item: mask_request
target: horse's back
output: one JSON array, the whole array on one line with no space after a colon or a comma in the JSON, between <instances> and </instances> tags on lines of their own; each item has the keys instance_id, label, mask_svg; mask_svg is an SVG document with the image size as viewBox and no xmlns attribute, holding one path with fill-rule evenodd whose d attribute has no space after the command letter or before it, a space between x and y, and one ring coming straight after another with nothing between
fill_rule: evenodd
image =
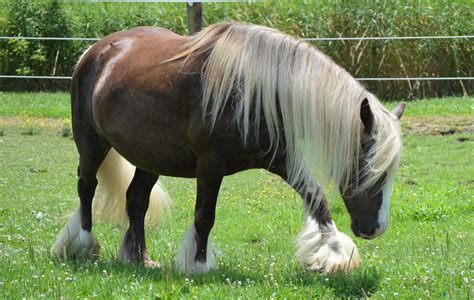
<instances>
[{"instance_id":1,"label":"horse's back","mask_svg":"<svg viewBox=\"0 0 474 300\"><path fill-rule=\"evenodd\" d=\"M79 63L75 75L76 78L81 73L86 65L90 65L94 66L96 77L94 91L94 96L104 96L113 91L119 86L124 87L129 85L133 85L135 89L147 89L151 78L155 78L155 83L161 91L168 90L167 85L163 80L180 75L176 70L179 68L178 63L164 63L162 62L173 57L183 46L187 38L176 34L169 30L157 27L138 27L129 30L113 33L105 37L90 48ZM153 90L155 93L157 87L155 86Z\"/></svg>"},{"instance_id":2,"label":"horse's back","mask_svg":"<svg viewBox=\"0 0 474 300\"><path fill-rule=\"evenodd\" d=\"M83 116L90 116L90 125L126 158L134 164L150 171L179 176L194 176L195 158L190 149L187 134L190 120L199 108L200 80L200 66L191 64L186 67L186 71L182 72L181 62L165 62L181 50L187 39L168 30L154 27L140 27L129 30L114 33L102 39L89 49L79 63L73 78L73 122L74 118L74 101L85 102L76 106L76 110L84 110L76 113ZM74 84L79 84L83 87L77 91L79 95L74 95ZM91 82L89 87L83 82ZM180 170L175 175L173 170Z\"/></svg>"}]
</instances>

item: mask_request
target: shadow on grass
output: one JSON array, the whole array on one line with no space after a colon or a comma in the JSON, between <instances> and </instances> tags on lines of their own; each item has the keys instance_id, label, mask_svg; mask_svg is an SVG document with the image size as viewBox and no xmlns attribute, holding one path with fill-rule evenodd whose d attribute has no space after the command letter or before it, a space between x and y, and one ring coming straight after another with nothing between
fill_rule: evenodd
<instances>
[{"instance_id":1,"label":"shadow on grass","mask_svg":"<svg viewBox=\"0 0 474 300\"><path fill-rule=\"evenodd\" d=\"M347 297L368 297L375 293L378 289L380 283L381 277L378 271L373 267L356 270L348 274L340 272L333 274L325 274L310 272L302 268L295 270L290 270L290 273L280 277L277 280L279 284L288 285L297 283L302 286L324 286L332 290L336 296ZM266 280L263 275L259 276L244 274L234 268L222 267L207 274L195 275L193 277L195 283L204 285L206 284L219 282L231 284L237 282L241 282L244 287L249 282L265 284Z\"/></svg>"},{"instance_id":2,"label":"shadow on grass","mask_svg":"<svg viewBox=\"0 0 474 300\"><path fill-rule=\"evenodd\" d=\"M150 280L157 281L161 281L167 286L171 286L171 283L176 281L183 282L183 286L176 290L170 290L170 294L178 293L182 295L187 294L185 282L192 280L195 285L206 285L218 283L233 286L237 284L241 286L254 285L267 285L271 284L264 274L250 274L246 272L242 272L232 266L220 265L218 269L205 274L182 274L177 272L173 267L172 262L155 269L151 269L139 264L133 265L125 265L115 260L102 258L95 261L85 261L69 260L68 264L76 272L84 272L113 273L117 275L127 277L132 274L139 277L145 277ZM276 275L276 281L281 285L318 286L325 287L333 291L336 296L341 297L368 297L374 294L378 290L381 280L381 276L375 267L363 267L348 274L340 272L333 274L326 274L310 272L301 267L288 266L287 272L280 275ZM57 260L58 264L65 261Z\"/></svg>"},{"instance_id":3,"label":"shadow on grass","mask_svg":"<svg viewBox=\"0 0 474 300\"><path fill-rule=\"evenodd\" d=\"M375 293L378 290L381 278L381 276L375 268L371 267L353 272L347 275L341 273L337 273L333 275L325 277L330 280L323 279L321 282L321 277L318 276L320 283L325 285L332 289L337 296L350 297L368 297Z\"/></svg>"}]
</instances>

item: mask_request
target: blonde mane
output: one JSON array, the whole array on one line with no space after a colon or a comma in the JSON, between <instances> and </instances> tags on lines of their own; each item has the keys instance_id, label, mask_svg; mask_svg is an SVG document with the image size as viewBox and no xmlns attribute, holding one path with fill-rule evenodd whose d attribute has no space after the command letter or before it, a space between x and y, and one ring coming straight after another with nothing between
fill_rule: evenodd
<instances>
[{"instance_id":1,"label":"blonde mane","mask_svg":"<svg viewBox=\"0 0 474 300\"><path fill-rule=\"evenodd\" d=\"M361 191L373 186L385 175L385 181L391 181L397 168L401 144L399 126L395 116L386 110L381 103L346 71L317 49L305 42L291 37L276 30L256 25L237 23L219 23L208 27L191 38L184 51L173 59L185 58L184 63L190 58L206 54L202 72L203 91L202 108L213 126L229 100L236 101L234 120L241 130L244 143L255 137L263 121L268 129L272 151L276 151L283 141L287 157L288 181L292 184L307 183L310 176L315 176L321 186L332 180L335 189L348 187L352 174L357 174L362 180L357 188ZM366 97L374 116L373 129L374 144L363 169L359 171L357 162L362 150L361 146L362 124L360 117L360 105Z\"/></svg>"}]
</instances>

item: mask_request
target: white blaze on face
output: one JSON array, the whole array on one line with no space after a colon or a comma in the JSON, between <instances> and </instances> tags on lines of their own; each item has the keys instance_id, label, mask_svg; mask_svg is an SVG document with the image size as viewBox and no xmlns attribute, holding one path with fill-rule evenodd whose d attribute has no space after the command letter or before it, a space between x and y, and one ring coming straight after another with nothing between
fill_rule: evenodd
<instances>
[{"instance_id":1,"label":"white blaze on face","mask_svg":"<svg viewBox=\"0 0 474 300\"><path fill-rule=\"evenodd\" d=\"M389 209L390 203L390 198L392 190L392 184L391 182L387 182L384 186L382 190L382 203L378 213L378 222L379 226L376 230L374 236L376 236L380 235L385 231L388 226Z\"/></svg>"}]
</instances>

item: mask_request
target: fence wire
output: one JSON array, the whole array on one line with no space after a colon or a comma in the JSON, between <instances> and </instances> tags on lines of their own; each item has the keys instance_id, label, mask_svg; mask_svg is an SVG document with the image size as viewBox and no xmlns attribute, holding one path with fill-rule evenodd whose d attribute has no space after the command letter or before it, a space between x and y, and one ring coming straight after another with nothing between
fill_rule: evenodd
<instances>
[{"instance_id":1,"label":"fence wire","mask_svg":"<svg viewBox=\"0 0 474 300\"><path fill-rule=\"evenodd\" d=\"M457 36L405 36L397 37L399 36L383 37L350 37L310 38L302 38L302 40L311 41L361 41L368 40L366 41L379 40L415 40L438 39L470 39L474 38L474 35L459 35ZM439 81L443 80L447 81L452 80L474 80L474 77L385 77L375 78L366 77L362 78L355 78L356 80L363 81ZM0 36L0 40L22 39L25 40L42 40L65 41L97 41L101 39L99 38L62 37L16 37ZM69 80L73 77L67 76L45 76L23 75L0 75L0 78L11 79L38 79L61 80Z\"/></svg>"},{"instance_id":2,"label":"fence wire","mask_svg":"<svg viewBox=\"0 0 474 300\"><path fill-rule=\"evenodd\" d=\"M474 38L474 35L459 35L457 36L406 36L372 37L334 37L322 38L318 37L312 38L302 38L302 40L311 41L346 41L381 40L411 40L434 39L469 39ZM101 38L92 38L70 37L27 37L17 36L19 37L0 36L0 40L18 39L31 40L39 40L78 41L97 41Z\"/></svg>"},{"instance_id":3,"label":"fence wire","mask_svg":"<svg viewBox=\"0 0 474 300\"><path fill-rule=\"evenodd\" d=\"M474 77L391 77L369 78L364 77L360 78L355 78L356 80L363 81L440 81L461 80L474 80ZM21 79L43 79L66 80L70 80L73 78L70 76L47 76L13 75L0 75L0 78Z\"/></svg>"}]
</instances>

